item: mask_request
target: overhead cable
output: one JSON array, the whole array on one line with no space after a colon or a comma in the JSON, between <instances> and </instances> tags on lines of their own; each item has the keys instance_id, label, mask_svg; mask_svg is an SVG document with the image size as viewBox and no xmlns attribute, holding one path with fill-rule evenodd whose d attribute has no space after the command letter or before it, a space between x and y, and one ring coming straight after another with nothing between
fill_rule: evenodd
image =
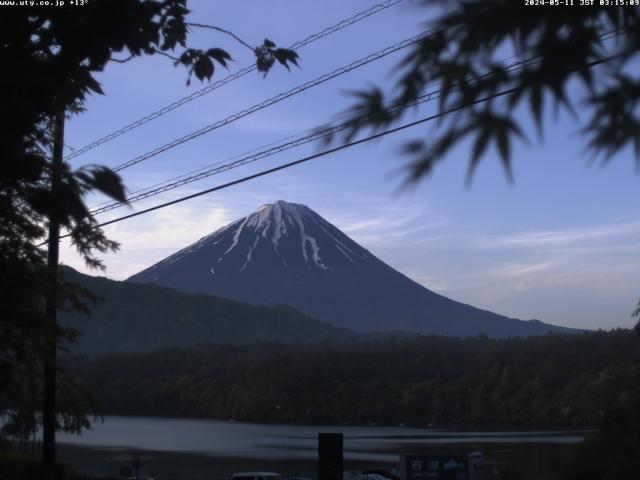
<instances>
[{"instance_id":1,"label":"overhead cable","mask_svg":"<svg viewBox=\"0 0 640 480\"><path fill-rule=\"evenodd\" d=\"M252 64L237 71L189 95L183 97L168 105L124 126L119 129L69 153L64 159L68 160L77 157L103 144L135 129L182 106L256 70L256 65ZM293 50L297 50L305 46L341 30L399 3L405 0L386 0L337 23L305 38L288 47Z\"/></svg>"},{"instance_id":2,"label":"overhead cable","mask_svg":"<svg viewBox=\"0 0 640 480\"><path fill-rule=\"evenodd\" d=\"M339 76L366 65L414 44L433 32L427 31L414 36L355 61L348 65L341 67L330 72L268 99L206 126L163 145L112 168L115 173L147 160L175 147L254 113L326 82Z\"/></svg>"}]
</instances>

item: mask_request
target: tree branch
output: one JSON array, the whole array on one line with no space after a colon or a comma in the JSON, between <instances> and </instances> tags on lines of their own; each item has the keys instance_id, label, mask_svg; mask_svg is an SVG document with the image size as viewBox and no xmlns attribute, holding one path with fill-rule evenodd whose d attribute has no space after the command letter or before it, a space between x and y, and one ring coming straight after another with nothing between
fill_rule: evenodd
<instances>
[{"instance_id":1,"label":"tree branch","mask_svg":"<svg viewBox=\"0 0 640 480\"><path fill-rule=\"evenodd\" d=\"M244 46L248 48L253 52L255 51L254 47L253 47L246 42L241 39L235 34L232 32L219 27L214 26L205 24L195 23L186 23L186 25L195 27L202 28L212 29L231 36L240 43Z\"/></svg>"},{"instance_id":2,"label":"tree branch","mask_svg":"<svg viewBox=\"0 0 640 480\"><path fill-rule=\"evenodd\" d=\"M122 59L113 58L113 57L109 60L119 63L125 63L129 61L134 58L134 55L132 53L129 57Z\"/></svg>"},{"instance_id":3,"label":"tree branch","mask_svg":"<svg viewBox=\"0 0 640 480\"><path fill-rule=\"evenodd\" d=\"M163 51L153 48L153 53L156 53L167 57L177 62L181 60L180 59Z\"/></svg>"}]
</instances>

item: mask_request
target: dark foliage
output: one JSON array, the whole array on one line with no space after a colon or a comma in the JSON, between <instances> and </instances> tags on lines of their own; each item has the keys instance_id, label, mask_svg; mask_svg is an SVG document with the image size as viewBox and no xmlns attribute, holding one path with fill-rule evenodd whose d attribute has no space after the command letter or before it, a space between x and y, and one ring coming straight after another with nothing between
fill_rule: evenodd
<instances>
[{"instance_id":1,"label":"dark foliage","mask_svg":"<svg viewBox=\"0 0 640 480\"><path fill-rule=\"evenodd\" d=\"M585 443L578 452L569 468L566 476L567 480L602 480L635 479L640 471L640 457L637 451L640 439L640 377L638 374L631 382L615 404L608 411L603 421L600 433Z\"/></svg>"},{"instance_id":2,"label":"dark foliage","mask_svg":"<svg viewBox=\"0 0 640 480\"><path fill-rule=\"evenodd\" d=\"M295 51L279 48L269 39L265 39L263 44L255 49L255 53L257 58L257 66L258 70L266 74L274 64L276 60L288 70L290 69L288 63L291 63L297 66L298 55Z\"/></svg>"},{"instance_id":3,"label":"dark foliage","mask_svg":"<svg viewBox=\"0 0 640 480\"><path fill-rule=\"evenodd\" d=\"M0 452L0 478L6 479L23 480L37 480L45 478L45 471L41 462L36 458L11 452ZM66 466L61 465L57 465L55 474L57 479L62 480L70 480L75 477Z\"/></svg>"},{"instance_id":4,"label":"dark foliage","mask_svg":"<svg viewBox=\"0 0 640 480\"><path fill-rule=\"evenodd\" d=\"M217 47L204 50L188 48L187 0L94 0L79 8L23 7L4 7L0 19L0 65L4 66L0 80L0 122L3 132L0 148L0 313L0 413L12 407L16 417L29 416L26 412L15 412L16 407L23 405L34 415L33 406L39 397L40 382L38 378L44 342L54 334L60 346L73 336L73 332L61 328L56 332L46 332L43 319L44 297L48 285L47 280L45 251L36 246L44 239L49 219L56 219L71 236L73 242L89 266L98 268L102 265L97 254L118 249L118 245L106 237L84 203L84 197L90 190L98 191L120 202L126 202L125 191L119 176L106 167L92 165L75 169L65 162L62 167L60 186L52 190L53 119L63 113L69 115L82 113L84 100L91 94L104 94L94 75L102 71L110 61L124 62L143 55L164 55L183 65L200 80L210 79L214 72L214 62L225 67L231 55ZM85 311L86 291L61 281L59 307ZM62 411L61 424L74 431L79 425ZM296 53L287 51L287 60L295 64ZM60 384L59 390L72 391L71 384ZM75 401L66 404L73 412L79 404Z\"/></svg>"},{"instance_id":5,"label":"dark foliage","mask_svg":"<svg viewBox=\"0 0 640 480\"><path fill-rule=\"evenodd\" d=\"M222 346L202 346L190 349L169 349L147 354L116 354L87 359L74 358L72 372L75 379L97 394L100 404L107 413L197 417L254 421L303 423L326 422L368 423L373 422L426 424L598 426L611 408L627 401L639 369L640 352L637 338L627 330L577 335L552 335L523 339L495 340L482 337L463 339L432 337L367 344L333 344L300 346L264 345L242 347Z\"/></svg>"},{"instance_id":6,"label":"dark foliage","mask_svg":"<svg viewBox=\"0 0 640 480\"><path fill-rule=\"evenodd\" d=\"M437 113L441 115L435 127L424 137L408 143L404 149L410 160L407 166L407 183L414 183L431 174L438 163L448 157L455 147L469 142L467 183L490 146L494 147L511 181L511 142L516 139L527 142L530 135L516 118L516 112L528 112L537 127L538 138L542 140L545 128L544 108L553 105L555 112L566 111L572 115L585 142L585 152L605 163L622 151L631 151L640 167L640 80L637 63L640 46L640 8L636 6L615 7L597 2L589 7L538 8L519 1L484 0L442 0L423 2L425 7L436 12L436 17L427 27L433 29L412 50L398 67L396 88L386 95L377 87L358 94L358 100L351 111L347 139L366 129L380 130L400 121L408 112L402 109L430 90L440 90ZM639 470L637 447L640 442L638 372L624 378L628 392L609 404L611 413L600 436L586 447L571 477L577 479L636 478ZM506 50L514 53L518 62L512 65L500 58ZM531 396L541 401L545 393L533 390ZM640 321L635 330L640 332Z\"/></svg>"},{"instance_id":7,"label":"dark foliage","mask_svg":"<svg viewBox=\"0 0 640 480\"><path fill-rule=\"evenodd\" d=\"M494 144L507 174L511 179L511 143L513 139L526 140L528 134L515 117L515 112L523 103L537 125L540 138L544 130L543 115L545 106L553 103L557 111L566 110L579 119L576 110L588 117L582 129L588 151L606 161L627 147L632 147L640 166L640 79L634 63L640 50L640 8L634 6L615 8L608 6L577 7L539 8L519 1L481 0L442 0L422 2L437 17L429 23L430 33L420 40L396 69L396 88L387 94L376 88L357 94L359 100L352 109L348 137L364 129L381 129L399 121L408 112L402 109L430 90L440 89L438 112L444 116L427 138L414 141L407 145L406 152L411 158L408 168L408 182L414 182L431 173L435 165L446 157L456 145L473 136L469 154L468 181L489 146ZM500 59L510 50L519 61L514 65ZM575 93L585 91L582 97Z\"/></svg>"}]
</instances>

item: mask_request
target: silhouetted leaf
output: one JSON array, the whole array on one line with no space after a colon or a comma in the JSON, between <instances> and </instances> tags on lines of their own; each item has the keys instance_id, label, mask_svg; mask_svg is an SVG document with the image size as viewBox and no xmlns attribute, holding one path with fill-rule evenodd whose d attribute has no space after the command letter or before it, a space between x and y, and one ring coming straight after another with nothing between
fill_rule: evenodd
<instances>
[{"instance_id":1,"label":"silhouetted leaf","mask_svg":"<svg viewBox=\"0 0 640 480\"><path fill-rule=\"evenodd\" d=\"M425 142L420 140L416 140L405 143L402 149L403 153L413 155L419 152L424 151L426 147Z\"/></svg>"},{"instance_id":2,"label":"silhouetted leaf","mask_svg":"<svg viewBox=\"0 0 640 480\"><path fill-rule=\"evenodd\" d=\"M471 125L476 131L476 138L470 155L471 171L485 152L487 144L494 142L506 171L510 175L511 140L516 137L526 140L519 125L511 117L512 112L525 98L541 139L544 129L544 110L546 101L550 98L557 114L562 109L577 118L574 103L581 92L574 89L571 80L580 78L591 94L613 87L615 95L587 102L587 108L594 114L588 127L583 131L588 137L588 148L609 157L619 152L626 146L631 146L640 166L640 118L630 110L640 97L640 92L616 79L617 72L632 71L630 60L640 51L640 16L637 9L613 9L603 6L587 9L558 12L526 8L519 2L497 2L490 0L454 0L450 2L435 2L434 13L429 23L435 29L414 45L395 70L399 78L394 91L387 96L387 107L411 104L435 83L440 85L437 125L427 134L430 148L415 151L417 168L411 171L411 178L417 180L422 172L430 172L439 154L446 154L450 149L441 147L461 141L450 136L463 125ZM361 130L379 125L376 109L366 106L359 100L351 111L349 138ZM485 102L490 113L489 124L475 121L474 105L479 101ZM498 57L506 45L513 45L520 62L512 65ZM391 113L390 123L397 122L402 115L400 109ZM603 35L615 35L615 40L603 41ZM606 67L593 67L599 63L608 63Z\"/></svg>"},{"instance_id":3,"label":"silhouetted leaf","mask_svg":"<svg viewBox=\"0 0 640 480\"><path fill-rule=\"evenodd\" d=\"M290 68L287 62L293 63L294 65L298 66L297 60L298 56L296 52L292 50L279 48L273 51L273 54L277 61L284 66L289 70Z\"/></svg>"},{"instance_id":4,"label":"silhouetted leaf","mask_svg":"<svg viewBox=\"0 0 640 480\"><path fill-rule=\"evenodd\" d=\"M107 167L101 166L90 166L82 168L74 174L77 178L91 187L122 203L127 203L126 193L120 176Z\"/></svg>"},{"instance_id":5,"label":"silhouetted leaf","mask_svg":"<svg viewBox=\"0 0 640 480\"><path fill-rule=\"evenodd\" d=\"M473 148L470 163L470 170L473 171L480 158L484 152L488 144L490 137L490 131L487 129L485 129L480 131L476 137Z\"/></svg>"},{"instance_id":6,"label":"silhouetted leaf","mask_svg":"<svg viewBox=\"0 0 640 480\"><path fill-rule=\"evenodd\" d=\"M501 159L502 163L508 173L510 170L510 145L508 132L504 130L501 130L496 133L496 142Z\"/></svg>"},{"instance_id":7,"label":"silhouetted leaf","mask_svg":"<svg viewBox=\"0 0 640 480\"><path fill-rule=\"evenodd\" d=\"M50 189L46 188L39 187L31 190L27 199L30 207L38 213L42 215L49 216L51 212L51 207L54 203L52 197Z\"/></svg>"},{"instance_id":8,"label":"silhouetted leaf","mask_svg":"<svg viewBox=\"0 0 640 480\"><path fill-rule=\"evenodd\" d=\"M227 67L226 60L231 60L231 56L225 51L219 48L211 48L205 53L210 57L225 67Z\"/></svg>"},{"instance_id":9,"label":"silhouetted leaf","mask_svg":"<svg viewBox=\"0 0 640 480\"><path fill-rule=\"evenodd\" d=\"M205 78L210 79L214 72L214 65L212 61L208 56L204 55L200 55L196 61L193 66L193 70L196 76L199 80L203 80Z\"/></svg>"},{"instance_id":10,"label":"silhouetted leaf","mask_svg":"<svg viewBox=\"0 0 640 480\"><path fill-rule=\"evenodd\" d=\"M87 76L87 85L90 89L99 94L104 95L104 92L101 87L99 82L94 79L89 73Z\"/></svg>"},{"instance_id":11,"label":"silhouetted leaf","mask_svg":"<svg viewBox=\"0 0 640 480\"><path fill-rule=\"evenodd\" d=\"M531 87L530 92L529 102L530 108L535 120L538 131L540 137L542 137L543 132L542 119L542 114L544 106L542 92L542 90L540 86L535 85Z\"/></svg>"}]
</instances>

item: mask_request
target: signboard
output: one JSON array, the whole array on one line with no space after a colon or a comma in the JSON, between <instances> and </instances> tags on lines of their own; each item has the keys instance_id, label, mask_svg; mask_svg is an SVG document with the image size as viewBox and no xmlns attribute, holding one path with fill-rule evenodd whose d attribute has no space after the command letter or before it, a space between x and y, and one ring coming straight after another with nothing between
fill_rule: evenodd
<instances>
[{"instance_id":1,"label":"signboard","mask_svg":"<svg viewBox=\"0 0 640 480\"><path fill-rule=\"evenodd\" d=\"M401 472L401 480L474 480L470 474L468 460L465 455L402 455L400 460Z\"/></svg>"}]
</instances>

